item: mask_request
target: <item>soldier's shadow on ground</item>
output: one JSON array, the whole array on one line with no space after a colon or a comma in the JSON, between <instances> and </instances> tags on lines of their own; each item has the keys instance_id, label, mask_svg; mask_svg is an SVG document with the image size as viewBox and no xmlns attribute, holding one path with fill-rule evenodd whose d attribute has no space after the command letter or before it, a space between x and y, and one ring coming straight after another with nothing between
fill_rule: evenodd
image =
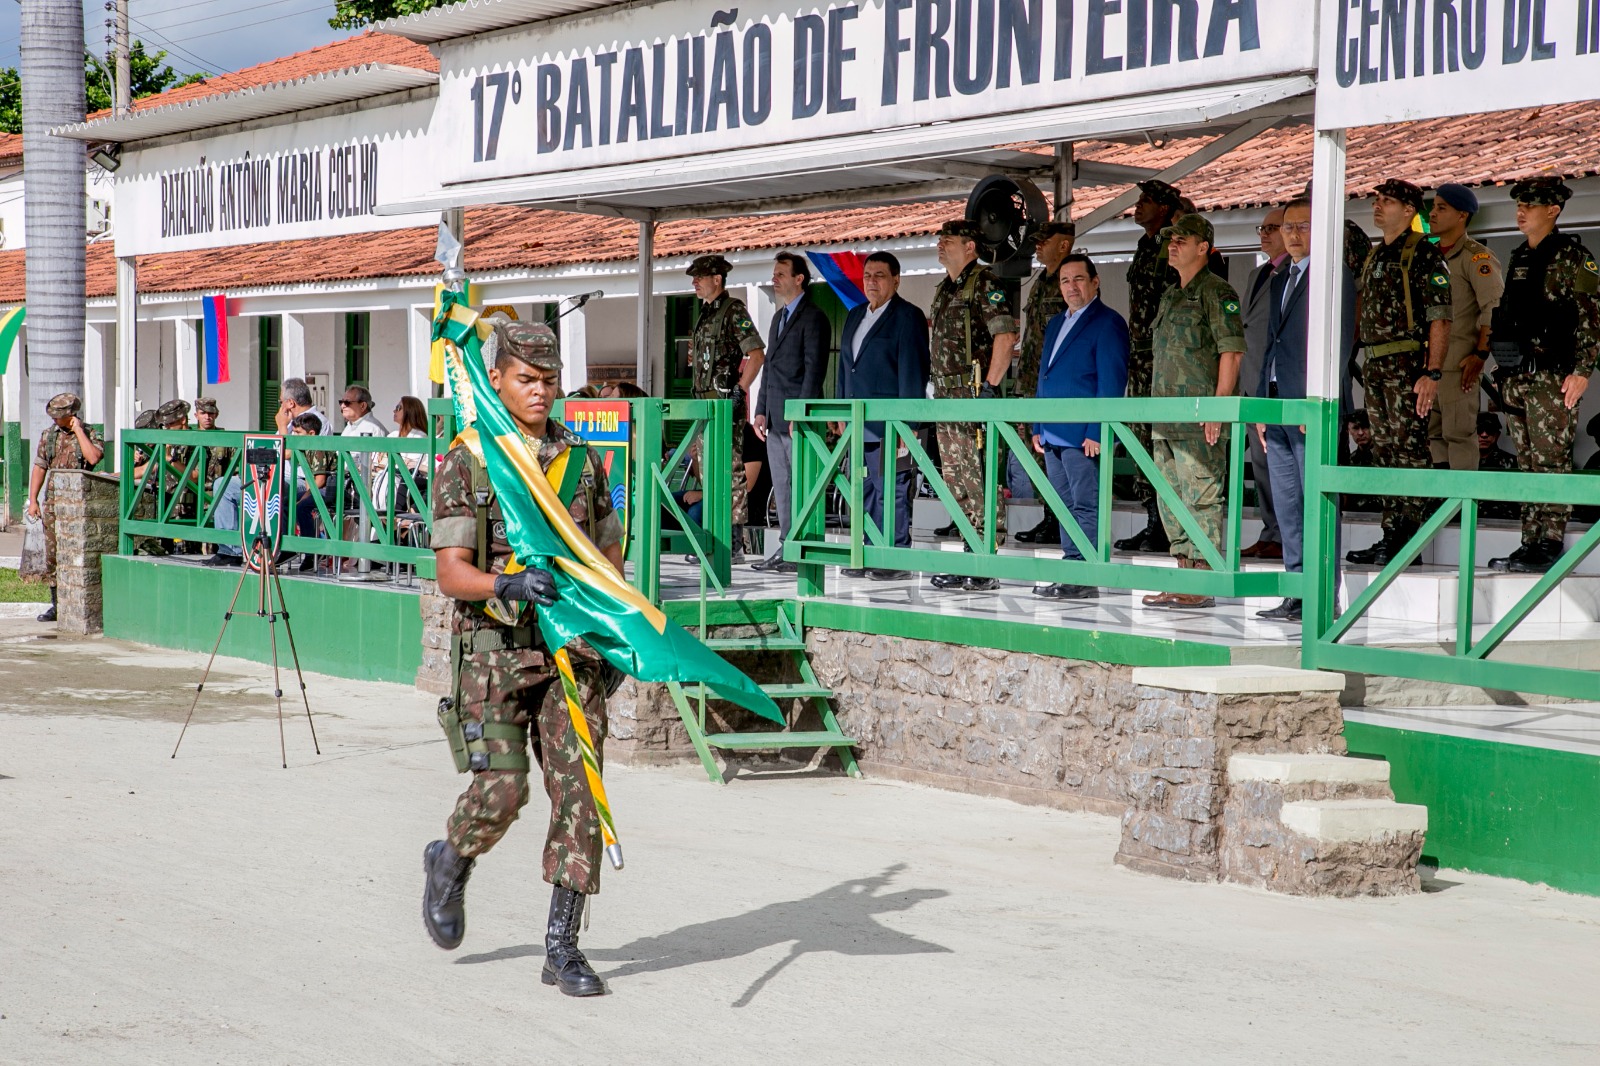
<instances>
[{"instance_id":1,"label":"soldier's shadow on ground","mask_svg":"<svg viewBox=\"0 0 1600 1066\"><path fill-rule=\"evenodd\" d=\"M774 903L744 914L694 924L663 934L640 938L618 948L585 950L592 963L622 963L600 975L609 983L639 974L729 960L788 942L791 951L754 981L732 1006L745 1007L781 971L803 955L825 952L862 956L949 953L950 949L879 924L877 915L907 910L923 902L948 896L942 888L889 891L892 880L905 868L895 864L876 876L846 881L804 899ZM541 945L524 945L460 958L462 965L544 953Z\"/></svg>"}]
</instances>

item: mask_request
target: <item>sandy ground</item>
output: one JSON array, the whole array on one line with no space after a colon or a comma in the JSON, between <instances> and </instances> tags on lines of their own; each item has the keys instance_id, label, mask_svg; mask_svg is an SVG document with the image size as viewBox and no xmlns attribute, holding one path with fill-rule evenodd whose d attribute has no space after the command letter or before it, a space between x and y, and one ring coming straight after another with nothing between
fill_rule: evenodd
<instances>
[{"instance_id":1,"label":"sandy ground","mask_svg":"<svg viewBox=\"0 0 1600 1066\"><path fill-rule=\"evenodd\" d=\"M538 983L548 889L539 881L540 799L470 882L468 941L454 954L433 947L419 922L420 858L459 789L426 697L407 688L308 678L323 755L314 755L303 711L285 722L290 768L283 770L266 666L223 659L176 759L169 759L203 659L112 642L41 639L48 627L0 620L0 1063L23 1064L765 1063L1378 1063L1591 1064L1600 1060L1600 900L1446 870L1417 898L1317 902L1143 877L1113 866L1116 821L889 783L822 776L740 776L719 789L690 767L608 773L629 866L608 876L583 942L613 995L573 1001Z\"/></svg>"}]
</instances>

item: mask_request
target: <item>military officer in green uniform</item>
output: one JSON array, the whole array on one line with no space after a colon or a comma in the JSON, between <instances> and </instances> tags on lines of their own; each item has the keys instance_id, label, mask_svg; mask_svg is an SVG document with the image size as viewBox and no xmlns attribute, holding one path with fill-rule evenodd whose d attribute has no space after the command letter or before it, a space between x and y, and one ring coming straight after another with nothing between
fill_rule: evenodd
<instances>
[{"instance_id":1,"label":"military officer in green uniform","mask_svg":"<svg viewBox=\"0 0 1600 1066\"><path fill-rule=\"evenodd\" d=\"M513 569L503 513L475 443L460 441L447 454L433 483L433 541L440 592L452 598L452 698L441 702L440 716L459 769L473 774L447 822L445 837L425 847L424 920L431 938L445 950L458 947L465 933L464 891L476 859L499 842L529 798L529 739L552 806L543 857L543 878L553 885L542 980L575 997L602 994L605 988L576 945L586 898L598 891L602 843L599 822L555 666L537 625L536 609L554 603L558 590L549 572L537 568ZM511 322L498 325L490 381L579 527L620 573L622 533L600 457L548 413L561 391L556 335L544 324ZM617 673L583 642L568 646L595 750L599 755L606 731L605 698Z\"/></svg>"},{"instance_id":2,"label":"military officer in green uniform","mask_svg":"<svg viewBox=\"0 0 1600 1066\"><path fill-rule=\"evenodd\" d=\"M1163 294L1178 283L1160 234L1184 208L1181 191L1165 182L1153 179L1137 183L1142 193L1133 210L1134 220L1146 233L1139 239L1126 275L1129 292L1129 316L1130 349L1127 397L1151 396L1153 333ZM1134 476L1134 495L1147 509L1147 527L1135 534L1113 544L1120 551L1168 552L1170 545L1151 484L1141 473ZM1138 440L1148 449L1151 444L1150 424L1139 422L1130 427Z\"/></svg>"},{"instance_id":3,"label":"military officer in green uniform","mask_svg":"<svg viewBox=\"0 0 1600 1066\"><path fill-rule=\"evenodd\" d=\"M1034 254L1043 268L1035 276L1024 306L1023 330L1013 377L1015 396L1030 398L1036 396L1046 326L1053 317L1065 309L1059 279L1061 264L1074 247L1076 228L1071 221L1051 221L1039 226ZM1060 530L1054 516L1047 511L1043 520L1037 527L1015 533L1016 540L1023 543L1053 543L1059 540ZM1028 483L1015 459L1011 459L1008 479L1015 497ZM1018 425L1018 433L1024 441L1031 439L1034 428L1030 425ZM1032 495L1031 491L1023 491L1021 495Z\"/></svg>"},{"instance_id":4,"label":"military officer in green uniform","mask_svg":"<svg viewBox=\"0 0 1600 1066\"><path fill-rule=\"evenodd\" d=\"M1013 358L1018 328L1009 296L991 270L977 262L978 226L964 219L946 221L937 234L937 256L947 275L939 283L930 308L931 338L930 380L936 398L996 398ZM984 486L979 441L981 426L975 423L942 423L937 426L941 473L956 502L979 536L983 536ZM934 588L979 591L999 587L995 579L939 574L931 578ZM996 543L1004 540L1004 508L997 510Z\"/></svg>"},{"instance_id":5,"label":"military officer in green uniform","mask_svg":"<svg viewBox=\"0 0 1600 1066\"><path fill-rule=\"evenodd\" d=\"M1510 255L1504 294L1492 321L1491 346L1502 386L1519 468L1523 472L1571 473L1577 408L1600 357L1600 274L1594 254L1574 235L1561 230L1557 222L1572 191L1556 177L1518 181L1510 191L1523 241ZM1490 567L1514 572L1543 573L1560 557L1571 506L1526 502L1521 506L1522 545L1509 556L1490 560Z\"/></svg>"},{"instance_id":6,"label":"military officer in green uniform","mask_svg":"<svg viewBox=\"0 0 1600 1066\"><path fill-rule=\"evenodd\" d=\"M104 446L100 432L85 425L79 415L82 401L73 393L60 393L46 404L46 414L53 422L40 436L28 488L27 516L43 522L45 549L45 572L41 580L50 588L50 607L36 618L41 622L54 622L57 617L55 486L46 487L46 481L56 470L90 470L101 459ZM44 489L44 501L40 501L40 491Z\"/></svg>"},{"instance_id":7,"label":"military officer in green uniform","mask_svg":"<svg viewBox=\"0 0 1600 1066\"><path fill-rule=\"evenodd\" d=\"M1358 276L1357 330L1362 358L1362 379L1371 427L1376 468L1428 469L1433 465L1427 431L1450 343L1453 302L1448 268L1437 247L1411 226L1424 204L1421 188L1409 182L1390 178L1375 188L1374 219L1383 240L1369 252ZM1356 564L1385 565L1407 544L1425 516L1420 497L1389 497L1384 500L1381 540L1367 548L1348 551L1346 558Z\"/></svg>"},{"instance_id":8,"label":"military officer in green uniform","mask_svg":"<svg viewBox=\"0 0 1600 1066\"><path fill-rule=\"evenodd\" d=\"M731 472L732 496L733 554L735 563L743 557L745 526L749 521L743 455L744 427L748 411L748 390L764 362L764 344L744 302L726 291L726 279L732 267L721 255L706 255L697 258L686 268L701 306L690 344L694 395L700 399L731 399L733 403L732 462ZM703 478L709 483L714 474L703 466L703 436L695 441L692 454Z\"/></svg>"},{"instance_id":9,"label":"military officer in green uniform","mask_svg":"<svg viewBox=\"0 0 1600 1066\"><path fill-rule=\"evenodd\" d=\"M1213 225L1201 214L1183 214L1161 233L1179 283L1164 292L1153 324L1151 394L1155 397L1235 396L1246 343L1239 299L1234 288L1208 268L1215 241ZM1214 547L1223 548L1223 515L1228 463L1227 426L1216 423L1153 424L1152 451L1158 468ZM1182 568L1209 569L1198 547L1191 542L1173 512L1163 503L1159 508L1172 553ZM1158 592L1143 598L1145 606L1167 608L1205 608L1215 606L1213 597Z\"/></svg>"}]
</instances>

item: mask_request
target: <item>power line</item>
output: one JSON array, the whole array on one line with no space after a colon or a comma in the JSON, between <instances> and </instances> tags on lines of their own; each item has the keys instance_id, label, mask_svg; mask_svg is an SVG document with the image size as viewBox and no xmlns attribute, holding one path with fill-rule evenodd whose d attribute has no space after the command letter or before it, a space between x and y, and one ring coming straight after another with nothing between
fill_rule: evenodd
<instances>
[{"instance_id":1,"label":"power line","mask_svg":"<svg viewBox=\"0 0 1600 1066\"><path fill-rule=\"evenodd\" d=\"M187 57L190 62L197 63L203 69L191 72L198 73L209 67L211 73L233 73L232 69L212 63L172 41L161 33L145 24L141 20L130 15L130 22L138 26L147 34L171 51Z\"/></svg>"},{"instance_id":2,"label":"power line","mask_svg":"<svg viewBox=\"0 0 1600 1066\"><path fill-rule=\"evenodd\" d=\"M185 37L190 41L232 33L247 29L253 29L258 26L287 19L300 17L323 9L325 5L319 2L315 6L266 19L255 21L247 24L243 23L222 29Z\"/></svg>"},{"instance_id":3,"label":"power line","mask_svg":"<svg viewBox=\"0 0 1600 1066\"><path fill-rule=\"evenodd\" d=\"M226 11L181 21L181 26L185 27L221 18L230 18L244 16L246 21L237 25L255 25L254 13L264 9L279 6L288 3L297 2L297 0L268 0L268 2L254 4L249 11ZM321 3L300 13L309 13L321 9L327 5ZM172 14L176 9L169 8L158 13L162 15Z\"/></svg>"}]
</instances>

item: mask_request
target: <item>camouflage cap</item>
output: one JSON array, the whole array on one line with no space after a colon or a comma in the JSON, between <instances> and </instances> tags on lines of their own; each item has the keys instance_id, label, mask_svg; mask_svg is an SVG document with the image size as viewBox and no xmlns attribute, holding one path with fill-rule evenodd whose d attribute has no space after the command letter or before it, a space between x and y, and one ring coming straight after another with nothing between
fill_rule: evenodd
<instances>
[{"instance_id":1,"label":"camouflage cap","mask_svg":"<svg viewBox=\"0 0 1600 1066\"><path fill-rule=\"evenodd\" d=\"M1347 424L1352 427L1370 428L1370 417L1368 413L1365 409L1357 409L1350 414L1347 419Z\"/></svg>"},{"instance_id":2,"label":"camouflage cap","mask_svg":"<svg viewBox=\"0 0 1600 1066\"><path fill-rule=\"evenodd\" d=\"M180 399L174 399L164 403L157 409L157 421L164 426L176 422L182 422L187 423L190 410L188 402Z\"/></svg>"},{"instance_id":3,"label":"camouflage cap","mask_svg":"<svg viewBox=\"0 0 1600 1066\"><path fill-rule=\"evenodd\" d=\"M543 323L519 322L496 323L495 329L498 339L499 348L515 358L536 368L548 370L561 370L563 365L560 356L557 336L551 328Z\"/></svg>"},{"instance_id":4,"label":"camouflage cap","mask_svg":"<svg viewBox=\"0 0 1600 1066\"><path fill-rule=\"evenodd\" d=\"M720 255L710 254L697 257L686 270L686 274L691 277L718 275L726 277L731 273L731 264Z\"/></svg>"},{"instance_id":5,"label":"camouflage cap","mask_svg":"<svg viewBox=\"0 0 1600 1066\"><path fill-rule=\"evenodd\" d=\"M56 395L47 402L46 413L51 419L66 417L77 414L81 407L81 400L76 394L65 392Z\"/></svg>"},{"instance_id":6,"label":"camouflage cap","mask_svg":"<svg viewBox=\"0 0 1600 1066\"><path fill-rule=\"evenodd\" d=\"M1389 197L1406 205L1419 212L1424 208L1424 194L1420 187L1403 179L1388 178L1375 188L1375 194Z\"/></svg>"},{"instance_id":7,"label":"camouflage cap","mask_svg":"<svg viewBox=\"0 0 1600 1066\"><path fill-rule=\"evenodd\" d=\"M194 409L196 413L206 413L215 416L219 415L219 408L216 399L211 397L199 397L194 404Z\"/></svg>"},{"instance_id":8,"label":"camouflage cap","mask_svg":"<svg viewBox=\"0 0 1600 1066\"><path fill-rule=\"evenodd\" d=\"M144 430L154 428L156 424L157 413L155 409L144 409L137 415L132 428L139 430Z\"/></svg>"},{"instance_id":9,"label":"camouflage cap","mask_svg":"<svg viewBox=\"0 0 1600 1066\"><path fill-rule=\"evenodd\" d=\"M1558 177L1550 176L1525 179L1512 185L1509 195L1514 202L1525 205L1546 206L1561 206L1572 196L1572 190Z\"/></svg>"},{"instance_id":10,"label":"camouflage cap","mask_svg":"<svg viewBox=\"0 0 1600 1066\"><path fill-rule=\"evenodd\" d=\"M936 235L938 237L951 237L976 241L980 239L981 233L978 223L962 218L948 220L942 224Z\"/></svg>"},{"instance_id":11,"label":"camouflage cap","mask_svg":"<svg viewBox=\"0 0 1600 1066\"><path fill-rule=\"evenodd\" d=\"M1200 213L1187 213L1175 219L1172 223L1161 230L1160 236L1165 239L1177 236L1191 236L1215 246L1214 226Z\"/></svg>"},{"instance_id":12,"label":"camouflage cap","mask_svg":"<svg viewBox=\"0 0 1600 1066\"><path fill-rule=\"evenodd\" d=\"M1056 236L1076 237L1076 225L1069 221L1050 221L1040 225L1037 231L1037 236L1041 240Z\"/></svg>"},{"instance_id":13,"label":"camouflage cap","mask_svg":"<svg viewBox=\"0 0 1600 1066\"><path fill-rule=\"evenodd\" d=\"M1495 413L1484 411L1477 416L1476 433L1502 434L1503 430L1499 415Z\"/></svg>"},{"instance_id":14,"label":"camouflage cap","mask_svg":"<svg viewBox=\"0 0 1600 1066\"><path fill-rule=\"evenodd\" d=\"M1144 195L1157 204L1171 208L1176 209L1181 207L1182 195L1178 189L1166 182L1155 179L1151 179L1135 183Z\"/></svg>"}]
</instances>

